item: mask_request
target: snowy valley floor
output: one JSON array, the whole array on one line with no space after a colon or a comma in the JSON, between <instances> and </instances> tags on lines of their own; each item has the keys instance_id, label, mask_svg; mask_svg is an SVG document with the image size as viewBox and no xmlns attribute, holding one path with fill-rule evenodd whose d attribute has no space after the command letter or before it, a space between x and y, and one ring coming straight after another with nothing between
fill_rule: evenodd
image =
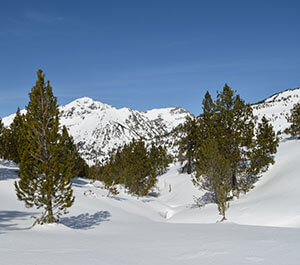
<instances>
[{"instance_id":1,"label":"snowy valley floor","mask_svg":"<svg viewBox=\"0 0 300 265\"><path fill-rule=\"evenodd\" d=\"M276 162L257 184L251 192L232 202L227 214L229 220L224 223L216 223L220 218L215 205L208 205L203 208L192 208L194 196L199 196L203 194L193 187L189 176L177 173L177 165L172 166L166 174L160 177L158 182L159 196L138 199L123 192L113 198L106 198L107 191L100 188L101 183L91 183L83 179L76 179L73 184L76 200L68 215L63 217L60 224L30 227L33 222L30 216L38 214L37 210L25 208L23 202L17 201L13 184L17 178L16 167L8 162L1 160L0 171L0 264L11 265L80 265L84 264L135 265L148 265L159 264L163 265L204 264L240 265L245 264L289 265L300 264L300 168L299 162L300 152L300 141L288 140L281 143L276 158Z\"/></svg>"}]
</instances>

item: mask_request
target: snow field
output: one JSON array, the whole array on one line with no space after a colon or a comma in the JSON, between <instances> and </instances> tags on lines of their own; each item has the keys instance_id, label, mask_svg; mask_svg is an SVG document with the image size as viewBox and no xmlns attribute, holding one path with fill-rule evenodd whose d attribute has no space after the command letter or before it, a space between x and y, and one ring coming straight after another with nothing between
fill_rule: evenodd
<instances>
[{"instance_id":1,"label":"snow field","mask_svg":"<svg viewBox=\"0 0 300 265\"><path fill-rule=\"evenodd\" d=\"M17 178L15 165L1 160L0 169L0 234L1 238L0 253L0 264L21 265L38 264L47 265L58 264L56 265L107 264L111 265L154 264L171 265L196 264L264 264L293 265L299 264L300 230L300 186L299 169L300 141L290 139L280 143L275 163L261 179L253 190L232 202L227 214L228 222L216 223L220 219L216 205L210 204L202 208L192 208L193 196L200 196L204 193L194 187L188 174L178 174L179 164L172 165L167 173L159 178L157 196L140 198L126 194L124 191L112 198L106 198L107 191L101 188L102 184L98 182L91 183L83 179L75 179L73 187L76 200L68 215L63 217L59 224L30 227L33 222L31 215L38 214L38 210L25 208L23 203L16 200L13 183Z\"/></svg>"}]
</instances>

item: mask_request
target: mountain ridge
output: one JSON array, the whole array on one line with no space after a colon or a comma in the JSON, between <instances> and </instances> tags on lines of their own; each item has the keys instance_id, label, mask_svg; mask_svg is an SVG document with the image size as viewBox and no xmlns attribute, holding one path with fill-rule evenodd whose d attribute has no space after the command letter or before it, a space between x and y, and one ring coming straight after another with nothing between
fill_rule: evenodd
<instances>
[{"instance_id":1,"label":"mountain ridge","mask_svg":"<svg viewBox=\"0 0 300 265\"><path fill-rule=\"evenodd\" d=\"M168 134L177 126L185 122L187 116L193 116L191 113L180 107L172 108L166 108L154 109L142 112L125 107L118 109L110 105L92 99L88 97L82 97L71 102L63 106L59 106L60 114L60 124L66 126L70 134L73 138L79 149L81 155L89 164L93 164L101 156L103 160L112 151L120 146L127 144L134 139L143 139L149 141L157 137ZM13 114L2 119L5 126L9 126L16 114ZM27 112L22 109L21 113Z\"/></svg>"},{"instance_id":2,"label":"mountain ridge","mask_svg":"<svg viewBox=\"0 0 300 265\"><path fill-rule=\"evenodd\" d=\"M149 141L168 134L179 125L184 123L187 117L193 117L194 115L181 107L165 108L160 108L144 111L138 111L125 107L118 109L113 106L92 99L88 97L82 97L71 102L63 106L59 106L60 112L60 121L61 125L65 125L78 147L81 155L89 164L93 164L97 160L106 158L110 152L122 145L127 144L133 139L142 139ZM290 110L296 103L300 102L300 88L289 89L276 93L271 96L251 105L255 116L257 116L259 121L264 115L271 122L276 132L283 132L289 125L286 119L290 112ZM3 118L3 122L5 126L9 126L16 114L13 114ZM25 114L25 109L20 112Z\"/></svg>"}]
</instances>

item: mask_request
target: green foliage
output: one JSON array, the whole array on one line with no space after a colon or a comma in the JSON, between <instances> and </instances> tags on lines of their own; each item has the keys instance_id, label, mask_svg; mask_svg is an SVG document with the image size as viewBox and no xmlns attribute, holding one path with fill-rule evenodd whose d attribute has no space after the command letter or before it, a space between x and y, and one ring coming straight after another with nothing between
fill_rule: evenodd
<instances>
[{"instance_id":1,"label":"green foliage","mask_svg":"<svg viewBox=\"0 0 300 265\"><path fill-rule=\"evenodd\" d=\"M180 162L187 161L184 172L185 171L189 174L191 174L192 170L192 165L196 157L197 143L197 139L199 139L198 134L199 130L198 132L197 122L196 118L190 118L189 116L181 129L183 135L179 141L178 140L179 152L179 158Z\"/></svg>"},{"instance_id":2,"label":"green foliage","mask_svg":"<svg viewBox=\"0 0 300 265\"><path fill-rule=\"evenodd\" d=\"M273 153L274 155L277 151L279 140L274 131L272 125L268 121L264 115L256 130L256 138L254 139L253 146L250 150L252 151L247 154L250 160L249 167L247 167L248 172L248 176L247 181L245 184L245 188L247 191L249 185L253 184L257 180L261 173L266 172L270 164L275 164ZM243 190L243 183L240 184Z\"/></svg>"},{"instance_id":3,"label":"green foliage","mask_svg":"<svg viewBox=\"0 0 300 265\"><path fill-rule=\"evenodd\" d=\"M216 140L211 138L208 138L201 144L199 152L201 157L201 163L196 163L196 173L193 179L194 185L198 186L202 189L208 190L214 192L216 202L218 206L219 212L223 217L222 221L225 220L225 212L229 205L228 201L229 197L229 193L231 189L230 172L230 163L219 150L220 149Z\"/></svg>"},{"instance_id":4,"label":"green foliage","mask_svg":"<svg viewBox=\"0 0 300 265\"><path fill-rule=\"evenodd\" d=\"M92 178L101 180L105 183L105 187L109 190L108 196L117 192L116 185L119 184L124 185L128 192L139 196L143 196L147 195L157 182L157 175L164 173L168 165L171 161L170 157L167 153L166 148L159 146L158 147L153 143L148 148L142 140L136 141L133 140L130 144L118 149L103 166L95 165L92 169L94 174L98 174Z\"/></svg>"},{"instance_id":5,"label":"green foliage","mask_svg":"<svg viewBox=\"0 0 300 265\"><path fill-rule=\"evenodd\" d=\"M203 113L192 121L188 121L189 125L186 128L194 128L191 130L185 130L185 135L183 139L180 143L179 149L186 154L191 150L187 144L187 138L192 145L192 155L196 171L194 179L194 184L204 189L214 192L220 213L225 220L225 211L228 206L228 200L234 196L238 196L241 191L246 192L253 187L253 183L267 170L270 164L274 163L273 154L277 152L278 140L275 134L272 127L264 117L255 130L256 122L251 106L247 104L225 83L223 90L217 93L217 98L214 102L208 92L207 92L203 101Z\"/></svg>"},{"instance_id":6,"label":"green foliage","mask_svg":"<svg viewBox=\"0 0 300 265\"><path fill-rule=\"evenodd\" d=\"M244 168L248 160L248 152L250 147L251 147L254 135L254 131L255 121L252 110L250 105L245 103L238 95L225 84L222 92L218 92L216 103L216 111L213 124L215 128L214 136L219 145L220 151L229 162L230 163L231 179L231 189L238 194L239 190L239 181L243 178Z\"/></svg>"},{"instance_id":7,"label":"green foliage","mask_svg":"<svg viewBox=\"0 0 300 265\"><path fill-rule=\"evenodd\" d=\"M289 117L287 117L287 121L292 124L290 126L286 131L286 132L299 139L300 139L300 103L296 103L292 109L291 108L291 113Z\"/></svg>"},{"instance_id":8,"label":"green foliage","mask_svg":"<svg viewBox=\"0 0 300 265\"><path fill-rule=\"evenodd\" d=\"M22 142L23 150L20 155L19 174L20 180L14 183L16 190L18 199L24 201L26 207L35 207L43 209L42 216L36 219L36 222L42 224L56 222L61 215L67 213L67 209L72 205L74 201L71 178L76 172L74 169L74 159L75 155L74 151L67 148L69 139L65 127L62 134L59 134L59 114L56 97L53 96L52 89L49 82L44 81L45 76L40 69L37 74L39 78L29 94L30 100L26 108L27 112L24 124L24 141Z\"/></svg>"},{"instance_id":9,"label":"green foliage","mask_svg":"<svg viewBox=\"0 0 300 265\"><path fill-rule=\"evenodd\" d=\"M88 176L88 170L89 168L87 164L83 158L81 158L81 157L74 142L73 137L70 136L66 127L64 126L63 125L62 134L65 151L65 154L72 156L73 164L73 176L80 177L84 178Z\"/></svg>"},{"instance_id":10,"label":"green foliage","mask_svg":"<svg viewBox=\"0 0 300 265\"><path fill-rule=\"evenodd\" d=\"M5 149L5 157L6 159L14 161L15 163L19 163L21 158L21 154L22 154L24 148L24 144L26 140L24 136L25 134L24 121L25 123L25 116L20 114L20 109L18 108L16 115L10 127L5 129L5 134L4 139L6 148Z\"/></svg>"}]
</instances>

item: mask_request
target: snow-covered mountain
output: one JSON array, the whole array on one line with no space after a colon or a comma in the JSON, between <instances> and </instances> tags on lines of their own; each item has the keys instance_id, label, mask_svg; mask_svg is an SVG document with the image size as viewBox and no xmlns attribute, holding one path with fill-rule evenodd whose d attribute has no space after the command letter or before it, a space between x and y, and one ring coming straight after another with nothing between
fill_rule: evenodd
<instances>
[{"instance_id":1,"label":"snow-covered mountain","mask_svg":"<svg viewBox=\"0 0 300 265\"><path fill-rule=\"evenodd\" d=\"M73 137L75 142L78 146L81 154L83 158L92 163L95 158L100 159L106 156L110 151L119 146L128 143L133 139L142 138L146 140L150 140L156 137L165 135L177 126L185 121L187 116L192 116L192 114L182 108L168 108L154 109L149 111L141 112L127 108L118 109L112 106L99 102L87 97L76 100L64 106L60 106L60 122L68 128L69 132ZM15 114L2 119L6 127L13 121Z\"/></svg>"},{"instance_id":2,"label":"snow-covered mountain","mask_svg":"<svg viewBox=\"0 0 300 265\"><path fill-rule=\"evenodd\" d=\"M177 126L185 122L187 116L192 116L192 114L182 108L165 108L157 109L141 112L127 108L118 109L112 106L99 102L87 97L83 97L72 102L64 106L60 106L60 118L61 124L66 126L79 148L81 154L89 163L93 163L96 158L100 160L109 154L108 153L119 146L129 142L133 139L144 138L142 139L149 140L166 135L170 132ZM260 119L265 115L272 123L276 131L282 131L289 126L285 117L290 114L290 110L296 103L300 102L300 88L286 90L276 94L262 101L252 105L255 115ZM14 120L15 114L3 118L4 125L7 126Z\"/></svg>"},{"instance_id":3,"label":"snow-covered mountain","mask_svg":"<svg viewBox=\"0 0 300 265\"><path fill-rule=\"evenodd\" d=\"M275 131L279 131L283 132L289 125L286 119L287 116L290 115L290 111L296 103L300 102L300 88L293 89L289 89L279 93L277 93L266 99L257 103L252 105L255 115L260 119L265 115L267 119L271 122L274 127Z\"/></svg>"}]
</instances>

